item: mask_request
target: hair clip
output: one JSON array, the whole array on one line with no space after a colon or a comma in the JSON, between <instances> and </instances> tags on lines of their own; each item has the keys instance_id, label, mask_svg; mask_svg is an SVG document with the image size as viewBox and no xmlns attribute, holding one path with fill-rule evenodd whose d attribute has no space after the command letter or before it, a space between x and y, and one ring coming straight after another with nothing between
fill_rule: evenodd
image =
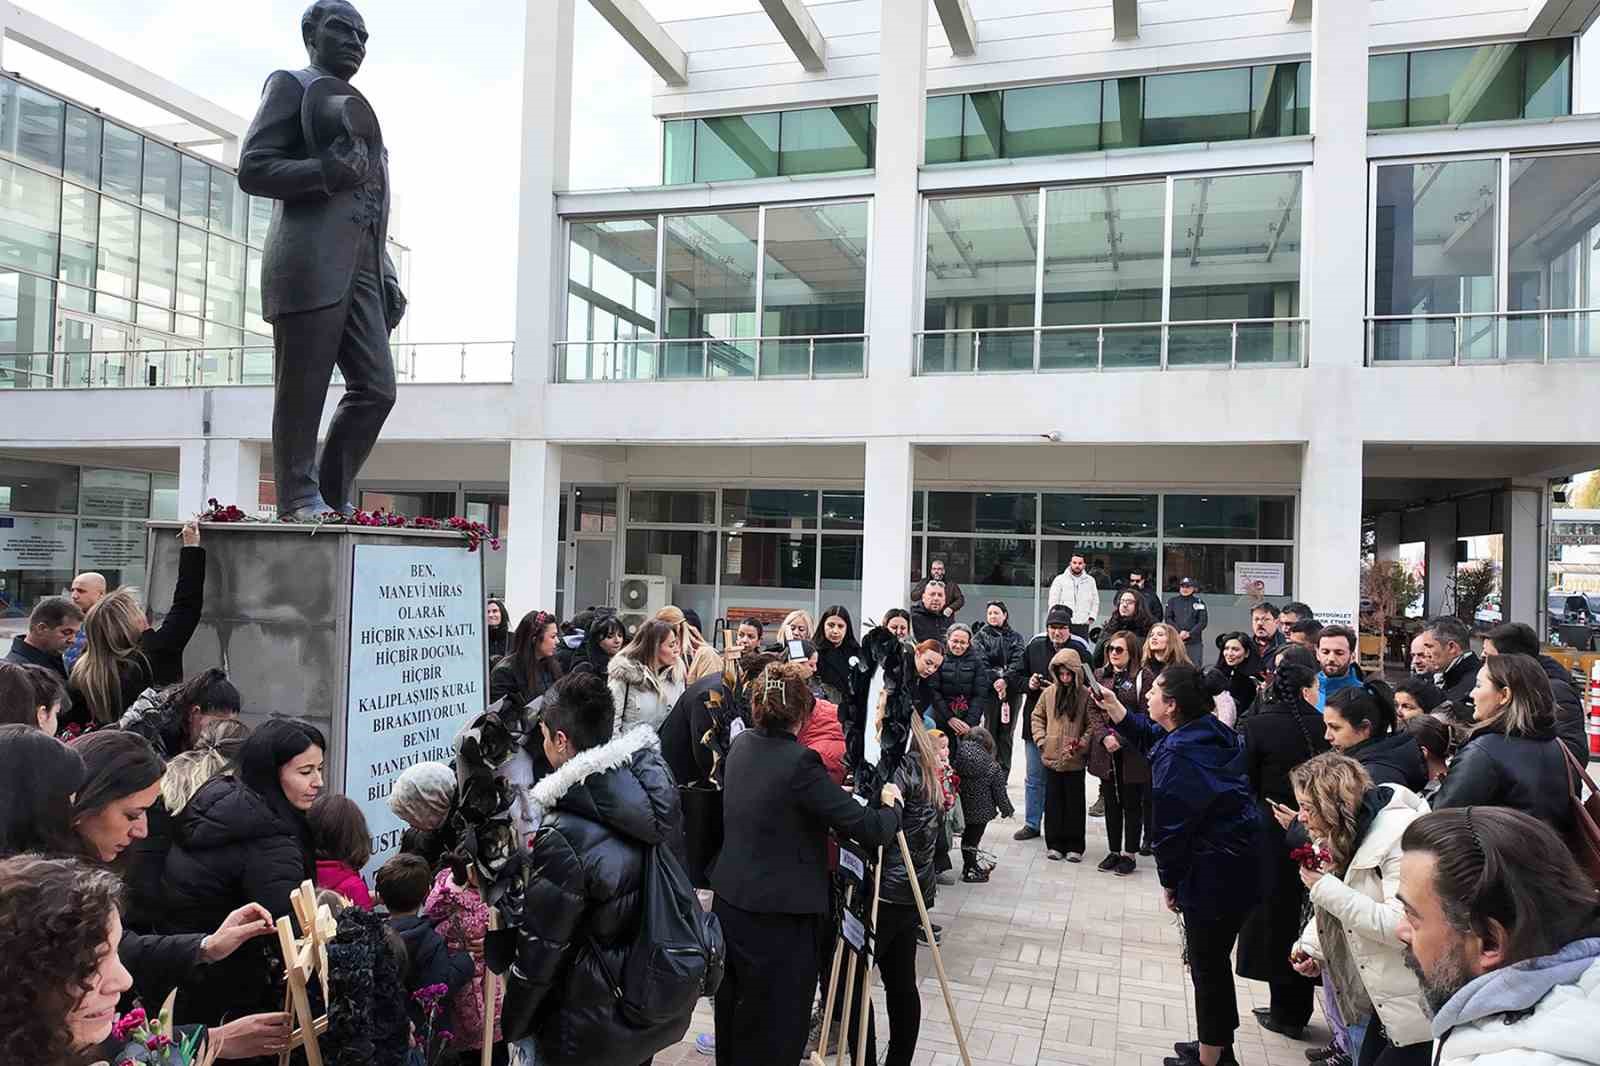
<instances>
[{"instance_id":1,"label":"hair clip","mask_svg":"<svg viewBox=\"0 0 1600 1066\"><path fill-rule=\"evenodd\" d=\"M763 686L763 696L771 692L776 691L781 694L784 690L786 686L786 680L769 670L766 674L766 676Z\"/></svg>"}]
</instances>

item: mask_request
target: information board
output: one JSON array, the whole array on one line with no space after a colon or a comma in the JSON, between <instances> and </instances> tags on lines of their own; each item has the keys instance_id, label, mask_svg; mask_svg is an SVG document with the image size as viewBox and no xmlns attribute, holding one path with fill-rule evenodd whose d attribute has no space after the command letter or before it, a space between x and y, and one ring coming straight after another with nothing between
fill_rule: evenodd
<instances>
[{"instance_id":1,"label":"information board","mask_svg":"<svg viewBox=\"0 0 1600 1066\"><path fill-rule=\"evenodd\" d=\"M1280 597L1284 595L1285 563L1251 562L1236 562L1233 591L1235 595L1249 595L1253 593L1268 597Z\"/></svg>"},{"instance_id":2,"label":"information board","mask_svg":"<svg viewBox=\"0 0 1600 1066\"><path fill-rule=\"evenodd\" d=\"M77 534L77 566L79 570L96 571L117 571L136 570L142 573L145 565L147 546L146 526L142 523L87 518L79 520ZM135 583L124 574L121 584Z\"/></svg>"},{"instance_id":3,"label":"information board","mask_svg":"<svg viewBox=\"0 0 1600 1066\"><path fill-rule=\"evenodd\" d=\"M404 826L386 804L398 776L408 767L426 761L449 762L454 737L465 722L484 710L486 677L482 556L457 546L357 544L354 548L348 682L343 755L345 793L363 809L374 846L369 873L396 851Z\"/></svg>"},{"instance_id":4,"label":"information board","mask_svg":"<svg viewBox=\"0 0 1600 1066\"><path fill-rule=\"evenodd\" d=\"M37 518L0 514L0 570L39 571L70 571L74 564L75 520L68 518Z\"/></svg>"}]
</instances>

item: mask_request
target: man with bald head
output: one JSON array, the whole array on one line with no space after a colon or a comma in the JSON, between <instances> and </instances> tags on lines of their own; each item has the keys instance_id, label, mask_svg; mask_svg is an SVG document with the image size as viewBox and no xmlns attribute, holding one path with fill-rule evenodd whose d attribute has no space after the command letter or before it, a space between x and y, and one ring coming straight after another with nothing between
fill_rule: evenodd
<instances>
[{"instance_id":1,"label":"man with bald head","mask_svg":"<svg viewBox=\"0 0 1600 1066\"><path fill-rule=\"evenodd\" d=\"M107 591L107 582L103 575L97 572L84 572L73 578L69 593L71 601L86 617L90 608L97 604ZM69 676L73 665L86 646L86 627L80 626L72 643L63 653L64 662Z\"/></svg>"}]
</instances>

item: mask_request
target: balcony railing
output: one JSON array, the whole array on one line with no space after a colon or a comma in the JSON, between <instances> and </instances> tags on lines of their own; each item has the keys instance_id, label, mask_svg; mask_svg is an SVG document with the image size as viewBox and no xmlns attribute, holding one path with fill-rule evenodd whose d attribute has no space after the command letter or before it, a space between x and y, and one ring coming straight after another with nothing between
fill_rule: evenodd
<instances>
[{"instance_id":1,"label":"balcony railing","mask_svg":"<svg viewBox=\"0 0 1600 1066\"><path fill-rule=\"evenodd\" d=\"M1463 365L1490 365L1508 363L1546 363L1600 359L1600 309L1570 309L1480 313L1452 313L1372 316L1367 319L1367 363L1374 366Z\"/></svg>"},{"instance_id":2,"label":"balcony railing","mask_svg":"<svg viewBox=\"0 0 1600 1066\"><path fill-rule=\"evenodd\" d=\"M188 349L95 351L0 354L0 388L102 388L209 387L227 385L267 385L273 380L273 351L271 346L208 347ZM507 383L512 380L513 342L450 342L391 344L399 383Z\"/></svg>"},{"instance_id":3,"label":"balcony railing","mask_svg":"<svg viewBox=\"0 0 1600 1066\"><path fill-rule=\"evenodd\" d=\"M866 334L831 334L827 335L590 341L564 341L555 343L555 378L556 382L803 379L856 378L866 375L868 340Z\"/></svg>"},{"instance_id":4,"label":"balcony railing","mask_svg":"<svg viewBox=\"0 0 1600 1066\"><path fill-rule=\"evenodd\" d=\"M1154 370L1193 368L1304 367L1308 318L1275 318L1265 319L1211 320L922 331L917 338L917 371L920 375Z\"/></svg>"}]
</instances>

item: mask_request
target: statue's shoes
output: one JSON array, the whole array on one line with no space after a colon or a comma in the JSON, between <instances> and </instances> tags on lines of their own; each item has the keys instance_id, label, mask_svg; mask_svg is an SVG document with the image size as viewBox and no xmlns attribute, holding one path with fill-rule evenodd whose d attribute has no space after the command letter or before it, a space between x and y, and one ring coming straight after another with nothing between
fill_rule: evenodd
<instances>
[{"instance_id":1,"label":"statue's shoes","mask_svg":"<svg viewBox=\"0 0 1600 1066\"><path fill-rule=\"evenodd\" d=\"M331 511L327 504L319 499L305 505L279 514L279 520L286 522L311 523L325 520Z\"/></svg>"}]
</instances>

